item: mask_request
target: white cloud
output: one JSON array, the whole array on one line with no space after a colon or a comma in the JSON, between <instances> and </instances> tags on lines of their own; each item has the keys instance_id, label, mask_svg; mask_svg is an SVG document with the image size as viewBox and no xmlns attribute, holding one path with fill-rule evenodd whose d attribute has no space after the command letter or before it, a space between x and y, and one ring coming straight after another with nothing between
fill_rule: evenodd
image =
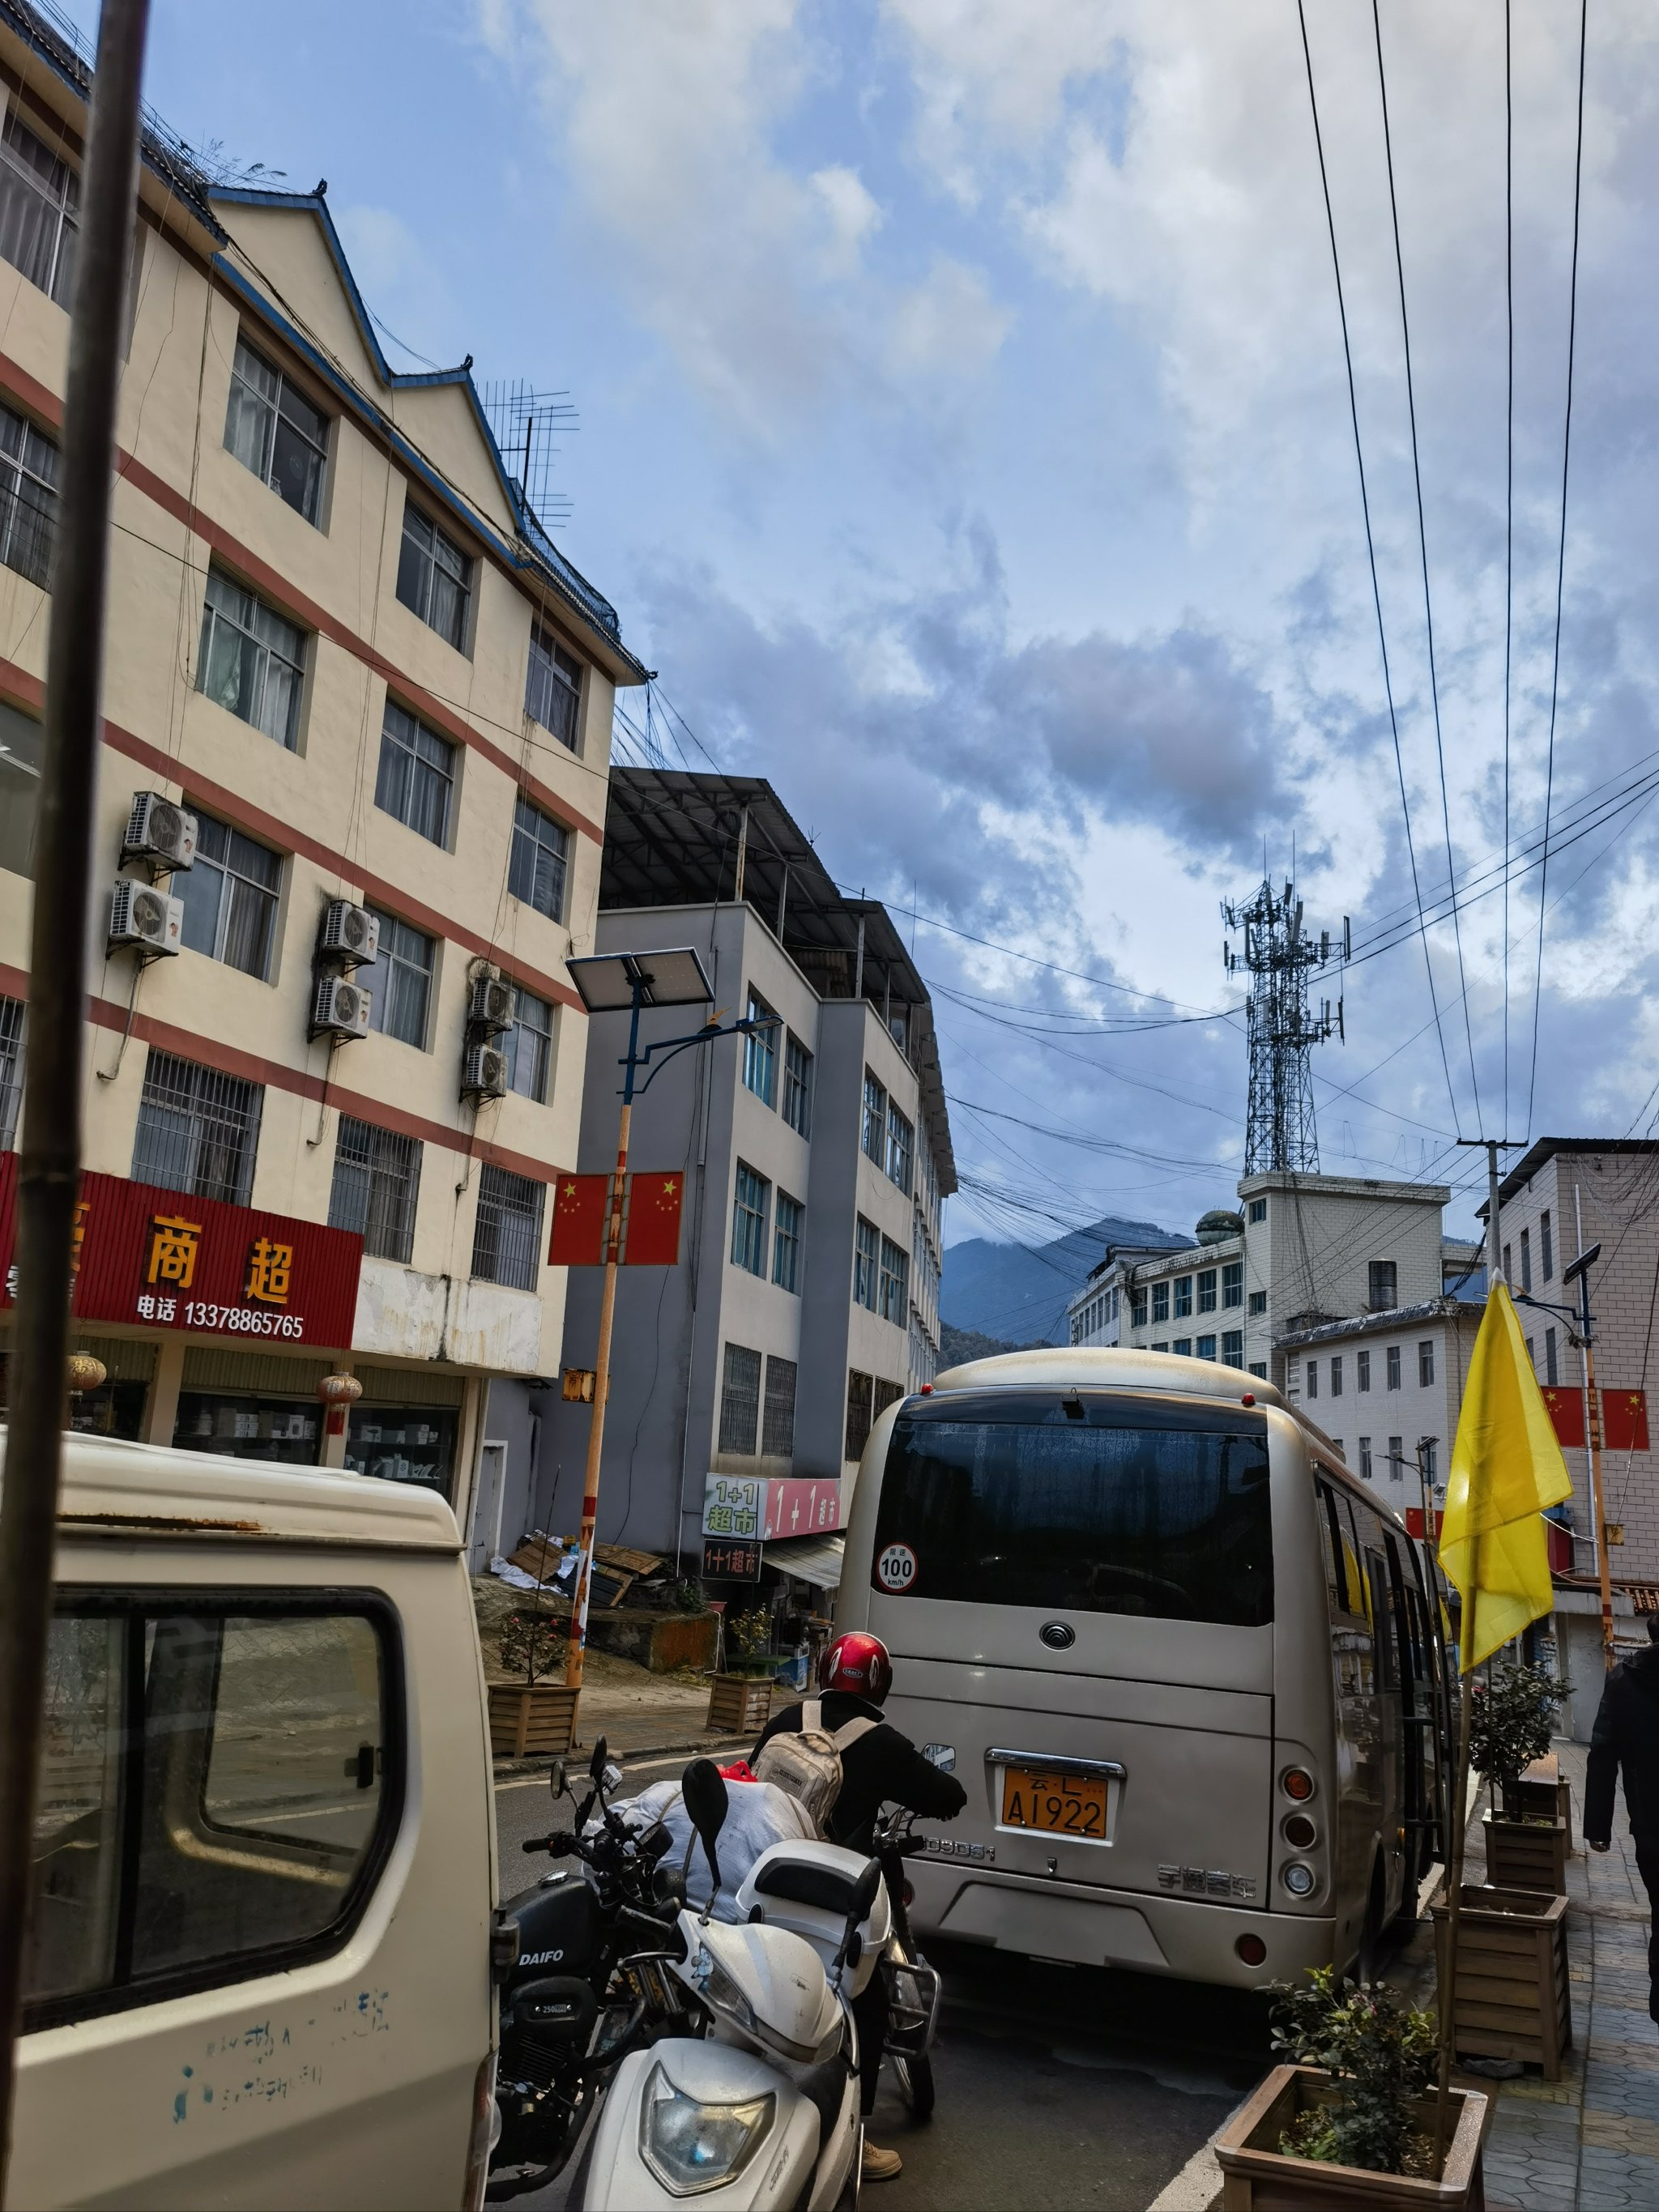
<instances>
[{"instance_id":1,"label":"white cloud","mask_svg":"<svg viewBox=\"0 0 1659 2212\"><path fill-rule=\"evenodd\" d=\"M889 326L889 357L896 370L909 378L975 375L987 366L999 350L1012 318L996 303L981 273L947 257L939 257L922 283L895 302Z\"/></svg>"},{"instance_id":2,"label":"white cloud","mask_svg":"<svg viewBox=\"0 0 1659 2212\"><path fill-rule=\"evenodd\" d=\"M882 211L854 169L833 165L813 173L808 181L821 200L830 234L824 258L828 272L837 276L851 276L858 272L865 240L883 222Z\"/></svg>"}]
</instances>

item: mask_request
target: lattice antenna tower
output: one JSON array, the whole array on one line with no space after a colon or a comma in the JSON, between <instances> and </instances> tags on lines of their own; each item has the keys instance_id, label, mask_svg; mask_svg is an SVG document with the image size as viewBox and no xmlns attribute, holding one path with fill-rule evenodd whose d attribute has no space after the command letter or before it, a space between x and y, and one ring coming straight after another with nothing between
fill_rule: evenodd
<instances>
[{"instance_id":1,"label":"lattice antenna tower","mask_svg":"<svg viewBox=\"0 0 1659 2212\"><path fill-rule=\"evenodd\" d=\"M580 428L568 390L536 390L518 380L488 382L480 387L480 402L507 468L518 481L532 510L544 529L564 526L571 520L572 503L568 495L552 487L552 474L560 452L557 437Z\"/></svg>"},{"instance_id":2,"label":"lattice antenna tower","mask_svg":"<svg viewBox=\"0 0 1659 2212\"><path fill-rule=\"evenodd\" d=\"M1245 1175L1275 1170L1317 1174L1319 1157L1310 1059L1310 1048L1334 1036L1345 1037L1343 998L1322 997L1317 1012L1310 1011L1310 980L1334 969L1339 978L1351 952L1351 927L1345 916L1340 944L1326 930L1315 940L1304 930L1302 902L1288 878L1279 892L1266 878L1249 902L1221 907L1225 929L1242 935L1242 950L1236 950L1231 935L1224 945L1224 963L1230 975L1243 967L1251 977L1248 1006L1249 1091Z\"/></svg>"}]
</instances>

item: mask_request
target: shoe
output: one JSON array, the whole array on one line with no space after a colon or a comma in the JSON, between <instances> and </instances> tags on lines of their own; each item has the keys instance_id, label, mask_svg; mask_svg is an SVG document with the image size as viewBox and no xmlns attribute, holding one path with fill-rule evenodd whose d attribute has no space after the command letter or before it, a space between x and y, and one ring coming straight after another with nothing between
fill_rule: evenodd
<instances>
[{"instance_id":1,"label":"shoe","mask_svg":"<svg viewBox=\"0 0 1659 2212\"><path fill-rule=\"evenodd\" d=\"M876 2182L896 2178L902 2172L902 2160L896 2152L878 2147L866 2141L862 2155L862 2179L867 2182Z\"/></svg>"}]
</instances>

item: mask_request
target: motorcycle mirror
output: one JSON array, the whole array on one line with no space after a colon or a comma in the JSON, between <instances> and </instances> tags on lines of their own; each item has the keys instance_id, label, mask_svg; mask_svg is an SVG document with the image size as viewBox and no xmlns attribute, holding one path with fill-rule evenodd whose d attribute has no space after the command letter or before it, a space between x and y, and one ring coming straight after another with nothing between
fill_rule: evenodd
<instances>
[{"instance_id":1,"label":"motorcycle mirror","mask_svg":"<svg viewBox=\"0 0 1659 2212\"><path fill-rule=\"evenodd\" d=\"M568 1794L568 1781L566 1762L562 1759L553 1761L549 1778L551 1795L556 1801Z\"/></svg>"},{"instance_id":2,"label":"motorcycle mirror","mask_svg":"<svg viewBox=\"0 0 1659 2212\"><path fill-rule=\"evenodd\" d=\"M856 1963L860 1926L870 1912L883 1878L879 1863L872 1859L866 1865L852 1891L842 1941L835 1962L838 1987L842 1970L850 1962Z\"/></svg>"},{"instance_id":3,"label":"motorcycle mirror","mask_svg":"<svg viewBox=\"0 0 1659 2212\"><path fill-rule=\"evenodd\" d=\"M597 1741L589 1765L589 1777L597 1787L604 1782L608 1749L606 1738L602 1735Z\"/></svg>"},{"instance_id":4,"label":"motorcycle mirror","mask_svg":"<svg viewBox=\"0 0 1659 2212\"><path fill-rule=\"evenodd\" d=\"M682 1779L682 1796L688 1818L704 1849L712 1876L710 1905L720 1886L716 1843L727 1814L729 1800L726 1782L711 1759L700 1759L690 1763Z\"/></svg>"}]
</instances>

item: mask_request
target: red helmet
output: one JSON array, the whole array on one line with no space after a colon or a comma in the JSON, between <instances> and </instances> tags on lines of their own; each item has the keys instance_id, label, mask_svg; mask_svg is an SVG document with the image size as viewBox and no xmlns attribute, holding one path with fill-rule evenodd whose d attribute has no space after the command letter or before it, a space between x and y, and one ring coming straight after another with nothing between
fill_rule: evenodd
<instances>
[{"instance_id":1,"label":"red helmet","mask_svg":"<svg viewBox=\"0 0 1659 2212\"><path fill-rule=\"evenodd\" d=\"M863 1632L843 1634L822 1651L817 1664L817 1682L821 1691L844 1691L880 1703L888 1696L894 1672L886 1646L878 1638Z\"/></svg>"}]
</instances>

